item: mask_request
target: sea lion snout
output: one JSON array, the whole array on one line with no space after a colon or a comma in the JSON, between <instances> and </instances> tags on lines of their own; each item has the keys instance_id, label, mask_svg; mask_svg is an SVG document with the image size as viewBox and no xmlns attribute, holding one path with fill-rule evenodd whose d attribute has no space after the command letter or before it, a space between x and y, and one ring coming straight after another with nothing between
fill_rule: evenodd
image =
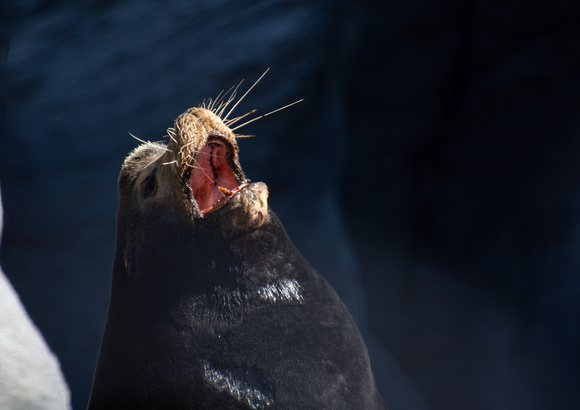
<instances>
[{"instance_id":1,"label":"sea lion snout","mask_svg":"<svg viewBox=\"0 0 580 410\"><path fill-rule=\"evenodd\" d=\"M219 225L225 236L233 235L259 228L268 220L268 189L265 183L249 183L245 177L238 159L238 147L235 135L219 116L204 108L190 108L177 118L173 129L168 131L171 138L166 156L173 158L181 172L181 177L187 189L191 194L197 207L197 215Z\"/></svg>"},{"instance_id":2,"label":"sea lion snout","mask_svg":"<svg viewBox=\"0 0 580 410\"><path fill-rule=\"evenodd\" d=\"M167 129L170 140L167 146L167 152L164 157L164 163L175 164L180 171L182 180L186 187L186 191L190 191L197 207L195 211L196 216L200 217L215 210L230 198L227 192L236 192L247 181L238 160L238 147L235 134L224 123L219 116L209 110L202 108L193 107L187 110L176 119L173 128Z\"/></svg>"}]
</instances>

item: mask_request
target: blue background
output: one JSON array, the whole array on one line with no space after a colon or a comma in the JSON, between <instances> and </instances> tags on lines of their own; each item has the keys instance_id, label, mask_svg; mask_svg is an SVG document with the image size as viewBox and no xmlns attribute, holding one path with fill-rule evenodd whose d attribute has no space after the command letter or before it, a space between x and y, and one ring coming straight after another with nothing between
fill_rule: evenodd
<instances>
[{"instance_id":1,"label":"blue background","mask_svg":"<svg viewBox=\"0 0 580 410\"><path fill-rule=\"evenodd\" d=\"M305 257L333 284L359 323L370 351L378 386L391 409L535 409L580 407L580 176L580 3L561 1L307 1L166 1L120 0L75 2L30 0L0 5L1 88L0 171L5 218L1 264L59 360L70 386L75 410L85 408L107 308L115 236L116 178L125 155L138 144L127 132L145 140L160 140L178 114L244 79L244 90L270 66L270 72L235 111L239 115L257 107L259 115L304 97L305 102L245 127L243 131L258 137L241 140L240 162L249 178L269 184L270 204Z\"/></svg>"}]
</instances>

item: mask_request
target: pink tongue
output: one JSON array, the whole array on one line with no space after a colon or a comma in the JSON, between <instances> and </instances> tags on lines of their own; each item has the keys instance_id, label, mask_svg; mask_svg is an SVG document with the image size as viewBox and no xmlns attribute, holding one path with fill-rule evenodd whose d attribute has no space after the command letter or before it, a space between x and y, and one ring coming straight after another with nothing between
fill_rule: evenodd
<instances>
[{"instance_id":1,"label":"pink tongue","mask_svg":"<svg viewBox=\"0 0 580 410\"><path fill-rule=\"evenodd\" d=\"M192 171L189 182L198 206L202 212L211 209L215 202L222 198L225 195L219 191L218 186L225 188L231 191L235 189L238 185L234 174L226 163L225 158L227 151L226 147L221 143L209 143L198 153L196 162Z\"/></svg>"}]
</instances>

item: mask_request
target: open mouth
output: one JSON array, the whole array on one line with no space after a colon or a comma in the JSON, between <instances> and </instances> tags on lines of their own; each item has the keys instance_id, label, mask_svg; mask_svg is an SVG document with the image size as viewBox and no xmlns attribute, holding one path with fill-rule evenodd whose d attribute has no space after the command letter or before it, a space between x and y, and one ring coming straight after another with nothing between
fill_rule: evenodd
<instances>
[{"instance_id":1,"label":"open mouth","mask_svg":"<svg viewBox=\"0 0 580 410\"><path fill-rule=\"evenodd\" d=\"M230 165L231 161L231 149L228 143L218 137L210 137L204 147L198 152L189 165L191 171L188 180L188 184L202 214L205 214L215 210L227 203L233 196L248 184L240 182L232 170Z\"/></svg>"}]
</instances>

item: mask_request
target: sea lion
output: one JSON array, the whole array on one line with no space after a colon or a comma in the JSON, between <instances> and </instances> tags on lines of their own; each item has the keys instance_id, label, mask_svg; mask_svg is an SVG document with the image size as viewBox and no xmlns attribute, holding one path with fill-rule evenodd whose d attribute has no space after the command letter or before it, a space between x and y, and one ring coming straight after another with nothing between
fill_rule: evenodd
<instances>
[{"instance_id":1,"label":"sea lion","mask_svg":"<svg viewBox=\"0 0 580 410\"><path fill-rule=\"evenodd\" d=\"M365 344L352 317L333 289L303 258L288 237L279 219L268 207L268 189L264 183L251 183L245 176L239 163L237 137L230 127L236 120L222 119L225 104L203 108L190 108L176 119L174 127L168 130L169 143L143 143L124 160L118 181L120 197L117 218L117 236L109 310L96 367L88 408L92 410L122 408L219 409L273 408L278 409L371 409L386 408L376 388Z\"/></svg>"}]
</instances>

